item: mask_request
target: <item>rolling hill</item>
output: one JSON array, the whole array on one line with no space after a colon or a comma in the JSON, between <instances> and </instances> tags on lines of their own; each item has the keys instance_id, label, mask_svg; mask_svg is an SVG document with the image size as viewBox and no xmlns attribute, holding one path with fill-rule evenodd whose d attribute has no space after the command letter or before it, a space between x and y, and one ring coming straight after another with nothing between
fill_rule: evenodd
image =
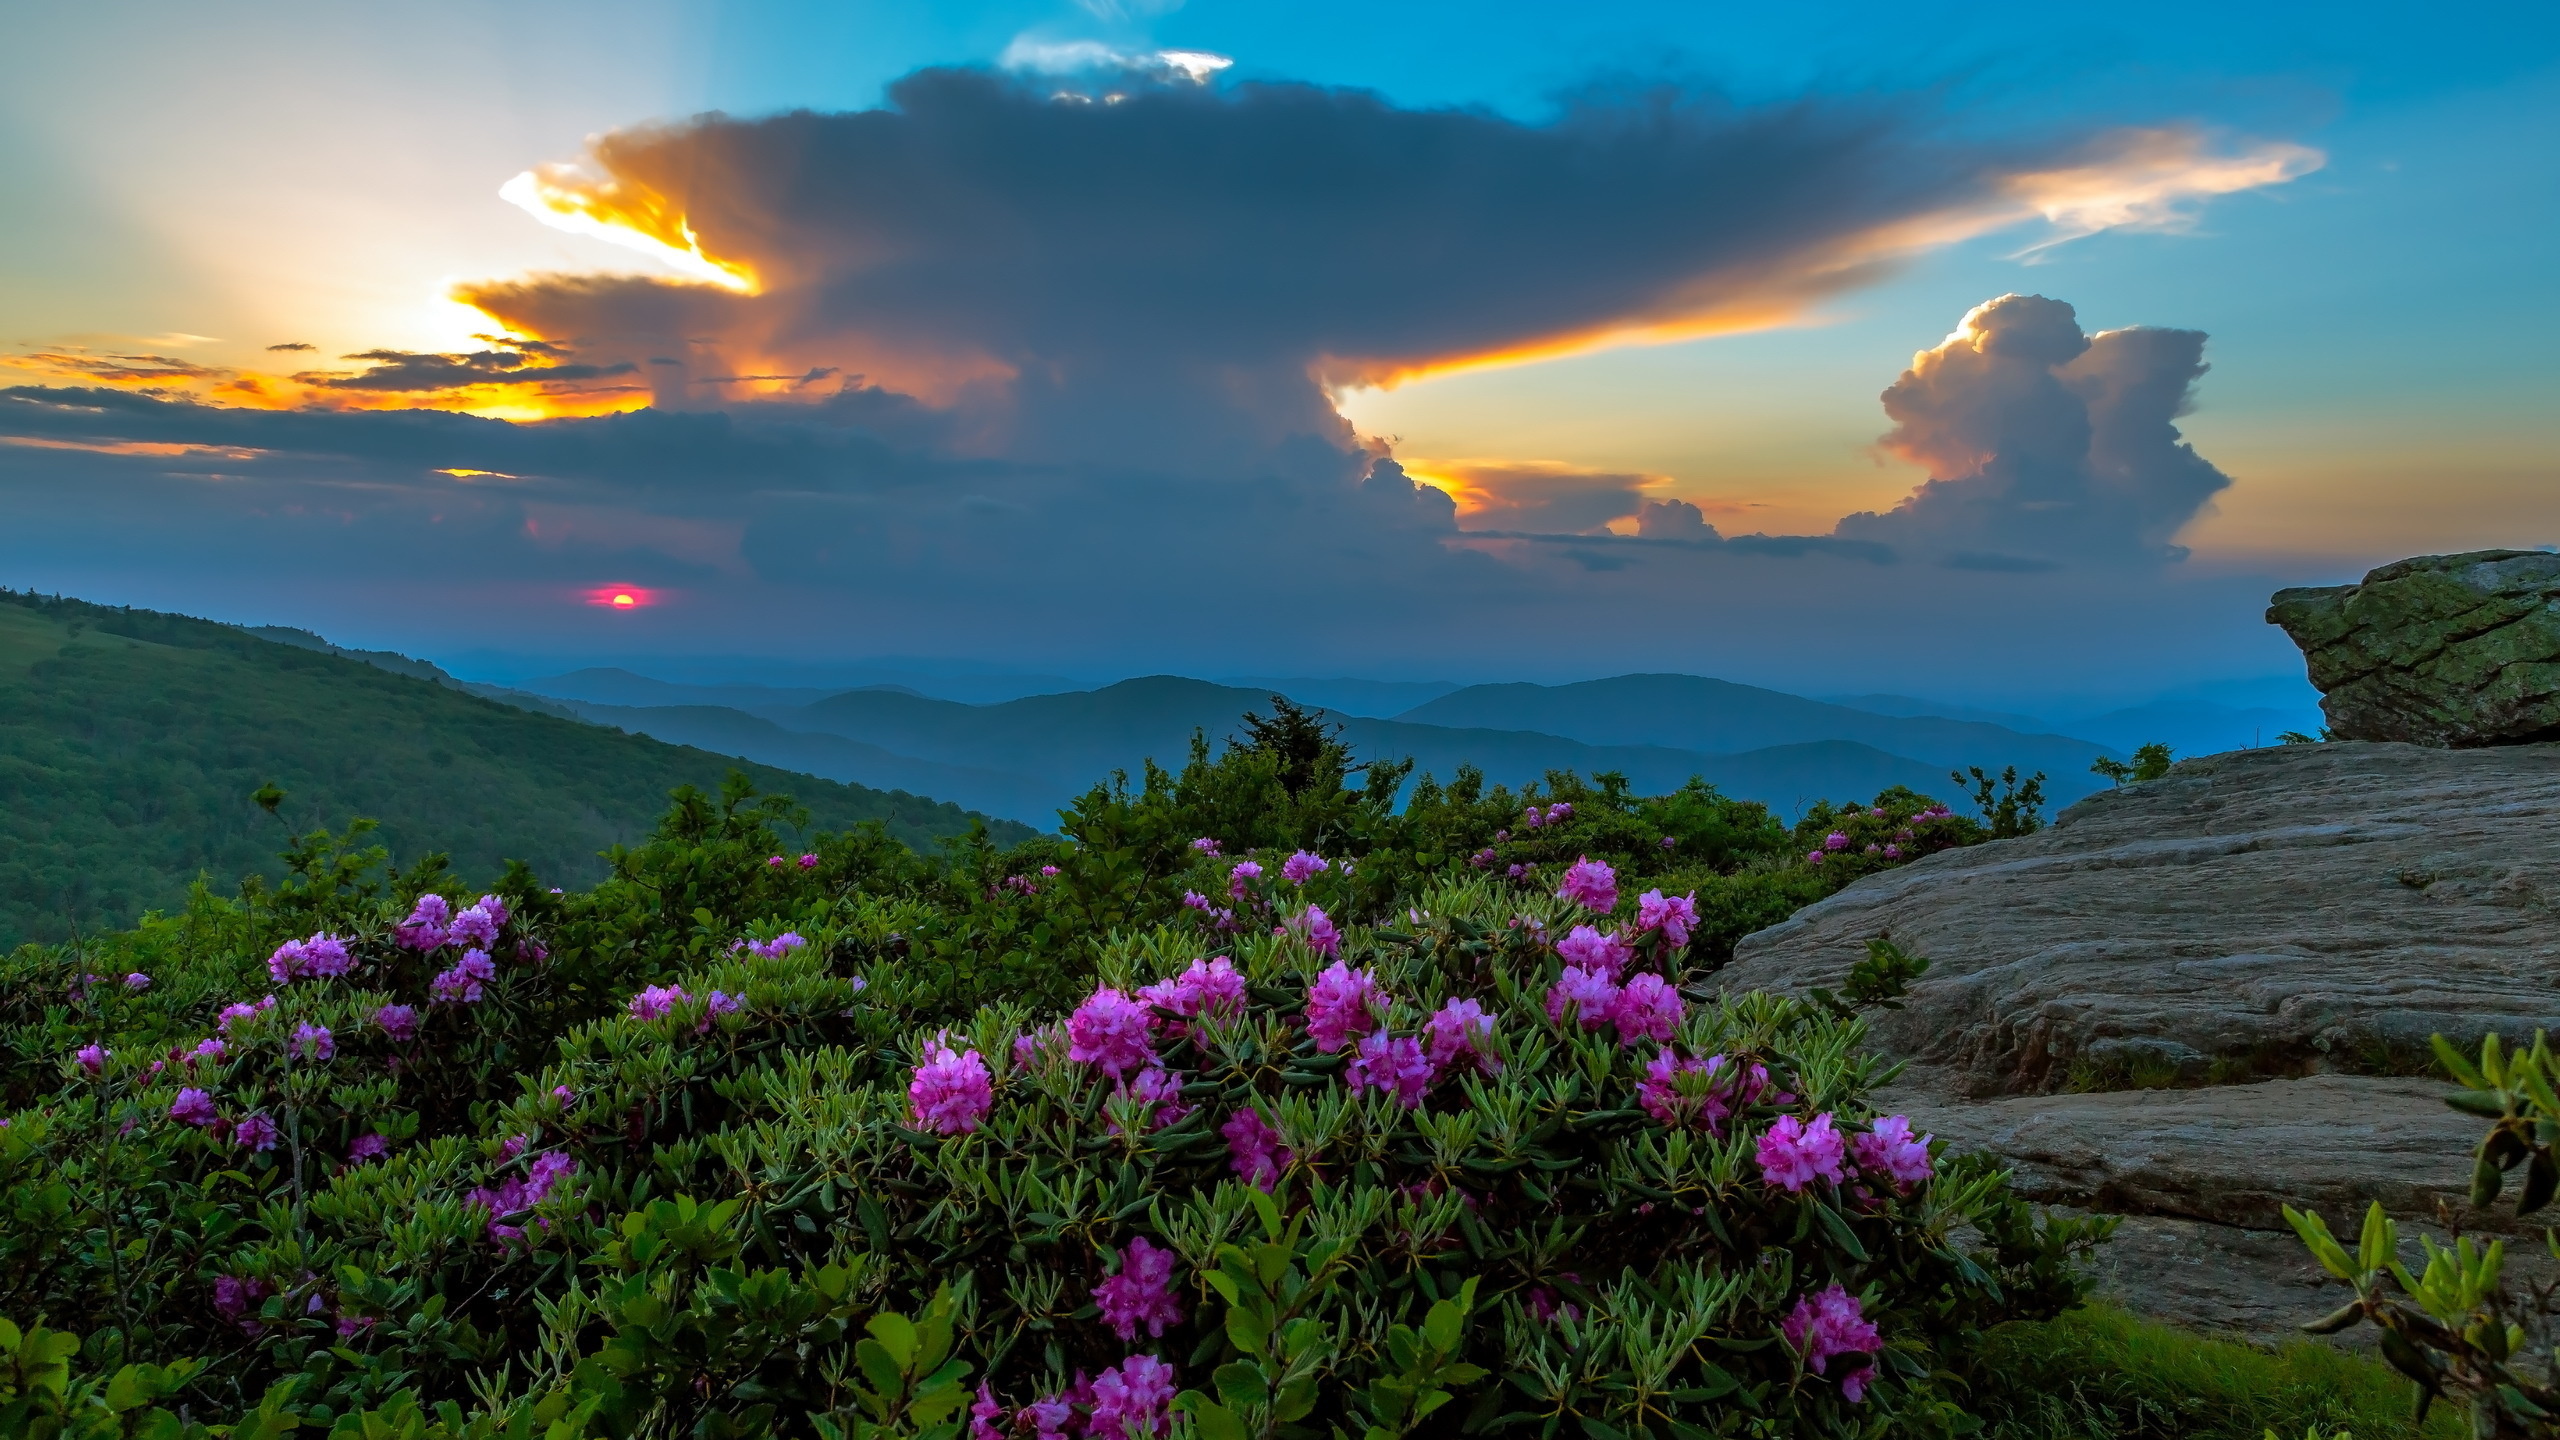
<instances>
[{"instance_id":1,"label":"rolling hill","mask_svg":"<svg viewBox=\"0 0 2560 1440\"><path fill-rule=\"evenodd\" d=\"M1054 812L1114 769L1136 772L1147 758L1178 768L1197 729L1218 743L1237 731L1246 710L1267 710L1270 691L1157 675L1087 691L1037 696L991 705L966 705L882 688L847 692L810 705L765 707L756 714L703 706L620 707L571 704L588 718L674 741L871 785L918 784L974 808L1043 826L1054 824ZM1548 769L1624 772L1640 791L1669 790L1699 774L1732 796L1761 800L1789 814L1816 799L1862 797L1894 783L1943 793L1945 770L1855 742L1824 740L1720 756L1665 746L1593 745L1546 733L1414 724L1327 712L1360 756L1414 760L1418 771L1448 777L1463 763L1476 764L1494 780L1515 785L1539 779Z\"/></svg>"},{"instance_id":2,"label":"rolling hill","mask_svg":"<svg viewBox=\"0 0 2560 1440\"><path fill-rule=\"evenodd\" d=\"M364 659L273 641L211 621L0 592L0 946L131 920L142 909L176 903L200 872L226 887L253 870L271 873L284 830L372 816L397 860L444 850L467 877L491 877L506 858L522 858L563 884L591 882L605 871L597 851L646 835L676 785L716 786L731 769L744 769L761 788L795 795L821 829L877 818L910 844L966 829L971 816L950 803L827 781L511 706ZM270 781L290 792L278 822L250 803L249 793ZM1006 823L1004 839L1030 833Z\"/></svg>"}]
</instances>

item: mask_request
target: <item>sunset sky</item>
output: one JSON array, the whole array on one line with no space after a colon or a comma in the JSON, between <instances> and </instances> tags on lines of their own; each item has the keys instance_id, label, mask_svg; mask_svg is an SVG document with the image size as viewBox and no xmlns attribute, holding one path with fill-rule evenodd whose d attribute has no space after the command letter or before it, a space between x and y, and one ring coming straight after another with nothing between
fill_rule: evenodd
<instances>
[{"instance_id":1,"label":"sunset sky","mask_svg":"<svg viewBox=\"0 0 2560 1440\"><path fill-rule=\"evenodd\" d=\"M0 99L0 583L271 624L498 669L653 654L807 660L934 654L1098 675L1166 669L1539 679L1670 668L1801 688L1980 696L2127 693L2299 668L2257 613L2275 584L2336 581L2409 553L2560 543L2560 14L2547 5L1802 6L1102 0L1048 3L98 4L12 8Z\"/></svg>"}]
</instances>

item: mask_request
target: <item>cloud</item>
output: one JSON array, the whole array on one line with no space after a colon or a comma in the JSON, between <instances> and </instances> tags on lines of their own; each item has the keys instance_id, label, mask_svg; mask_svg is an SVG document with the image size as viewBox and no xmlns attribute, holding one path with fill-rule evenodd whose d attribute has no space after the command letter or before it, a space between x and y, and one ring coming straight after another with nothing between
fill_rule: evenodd
<instances>
[{"instance_id":1,"label":"cloud","mask_svg":"<svg viewBox=\"0 0 2560 1440\"><path fill-rule=\"evenodd\" d=\"M1882 398L1897 427L1880 441L1886 451L1925 468L1930 479L1891 512L1848 515L1835 534L1934 552L1961 569L2020 571L2063 561L2150 561L2184 558L2171 539L2231 479L2185 443L2173 421L2190 407L2207 336L2195 330L2140 327L2083 334L2072 305L2045 297L2011 294L1977 306L1943 343L1920 354Z\"/></svg>"},{"instance_id":2,"label":"cloud","mask_svg":"<svg viewBox=\"0 0 2560 1440\"><path fill-rule=\"evenodd\" d=\"M1637 511L1637 536L1646 539L1709 543L1721 538L1715 527L1707 523L1699 506L1681 499L1645 500Z\"/></svg>"},{"instance_id":3,"label":"cloud","mask_svg":"<svg viewBox=\"0 0 2560 1440\"><path fill-rule=\"evenodd\" d=\"M1661 483L1661 477L1597 471L1553 462L1519 461L1415 461L1429 479L1452 493L1463 530L1583 534L1605 531L1610 522L1638 514L1644 487Z\"/></svg>"},{"instance_id":4,"label":"cloud","mask_svg":"<svg viewBox=\"0 0 2560 1440\"><path fill-rule=\"evenodd\" d=\"M1471 110L1401 108L1370 92L1289 84L1204 84L1198 71L1127 69L1131 57L1092 44L1020 62L1119 70L1089 86L986 70L925 70L897 82L879 110L719 118L607 134L581 163L521 176L506 193L546 220L625 241L693 278L541 277L467 285L458 293L517 333L573 343L596 364L681 356L690 371L655 377L658 405L705 405L730 399L689 376L790 375L829 365L949 411L974 453L1035 462L1097 462L1203 476L1314 462L1316 444L1354 477L1368 462L1326 388L1582 347L1771 323L1931 247L2029 220L2077 233L2107 224L2161 224L2198 196L2280 179L2311 161L2297 147L2221 146L2191 130L2061 133L1986 142L1950 138L1911 105L1817 96L1756 108L1684 89L1591 88L1538 124Z\"/></svg>"},{"instance_id":5,"label":"cloud","mask_svg":"<svg viewBox=\"0 0 2560 1440\"><path fill-rule=\"evenodd\" d=\"M563 347L528 343L514 347L459 354L410 352L379 349L349 354L345 359L370 362L368 368L354 373L317 371L294 374L295 381L325 389L413 392L446 392L482 386L557 386L634 374L639 366L627 361L604 365L561 363L553 358L566 353Z\"/></svg>"}]
</instances>

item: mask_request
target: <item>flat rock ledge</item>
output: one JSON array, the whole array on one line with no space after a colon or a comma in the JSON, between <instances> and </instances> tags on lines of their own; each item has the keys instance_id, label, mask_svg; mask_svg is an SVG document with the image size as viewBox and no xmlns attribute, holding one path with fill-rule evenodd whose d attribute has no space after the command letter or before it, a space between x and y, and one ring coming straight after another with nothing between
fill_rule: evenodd
<instances>
[{"instance_id":1,"label":"flat rock ledge","mask_svg":"<svg viewBox=\"0 0 2560 1440\"><path fill-rule=\"evenodd\" d=\"M2032 1199L2128 1217L2100 1264L2102 1290L2144 1313L2273 1342L2338 1301L2280 1219L2283 1205L2314 1209L2350 1233L2373 1200L2403 1220L2404 1233L2515 1229L2511 1218L2467 1211L2469 1153L2482 1127L2442 1104L2448 1085L2428 1076L2427 1036L2560 1030L2560 744L2453 750L2387 743L2332 743L2246 751L2183 762L2165 779L2092 796L2037 835L1944 853L1864 881L1741 944L1719 987L1793 992L1836 983L1880 933L1934 962L1901 1009L1874 1018L1877 1047L1910 1067L1881 1101L1958 1146L2004 1156Z\"/></svg>"}]
</instances>

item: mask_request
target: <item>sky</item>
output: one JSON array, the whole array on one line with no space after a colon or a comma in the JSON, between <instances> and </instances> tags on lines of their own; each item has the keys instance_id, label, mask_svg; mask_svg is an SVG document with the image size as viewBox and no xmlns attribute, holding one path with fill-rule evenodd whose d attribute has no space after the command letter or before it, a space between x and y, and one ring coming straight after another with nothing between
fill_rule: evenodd
<instances>
[{"instance_id":1,"label":"sky","mask_svg":"<svg viewBox=\"0 0 2560 1440\"><path fill-rule=\"evenodd\" d=\"M2277 585L2340 582L2405 554L2560 543L2560 282L2547 258L2560 206L2560 21L2546 5L1969 6L1061 1L1052 4L100 4L11 8L0 107L0 584L266 623L519 673L596 656L949 657L1068 673L1301 673L1537 680L1669 668L1826 693L1886 690L2011 703L2299 673L2260 611Z\"/></svg>"}]
</instances>

